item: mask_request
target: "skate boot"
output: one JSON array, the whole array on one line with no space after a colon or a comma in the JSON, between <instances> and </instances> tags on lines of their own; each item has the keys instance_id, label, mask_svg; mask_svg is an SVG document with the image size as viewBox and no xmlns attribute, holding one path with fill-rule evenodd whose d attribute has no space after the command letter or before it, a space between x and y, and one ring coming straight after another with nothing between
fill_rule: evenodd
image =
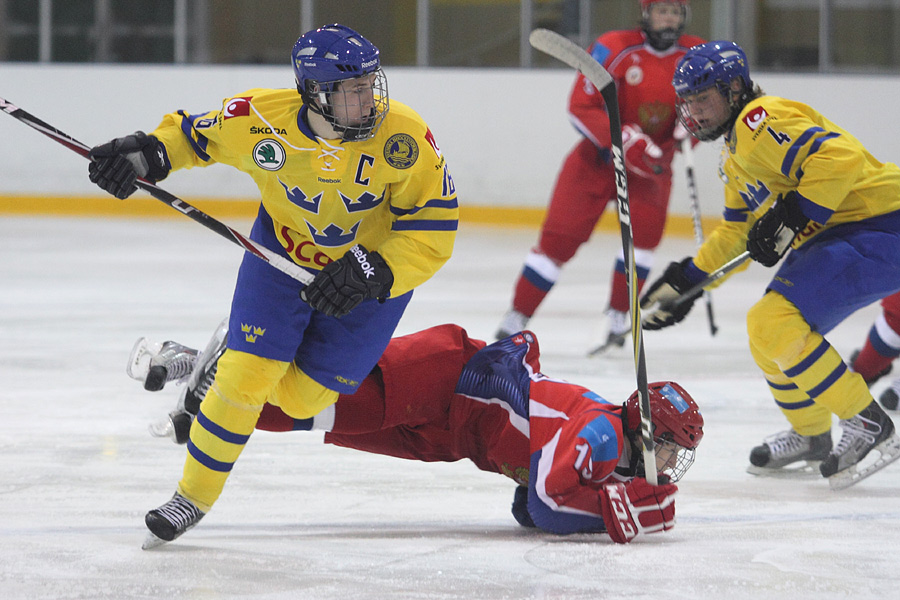
<instances>
[{"instance_id":1,"label":"skate boot","mask_svg":"<svg viewBox=\"0 0 900 600\"><path fill-rule=\"evenodd\" d=\"M797 477L815 475L814 467L821 461L827 458L832 448L831 431L815 436L803 436L791 429L766 438L762 444L753 448L750 455L751 466L746 471L752 474L761 475Z\"/></svg>"},{"instance_id":2,"label":"skate boot","mask_svg":"<svg viewBox=\"0 0 900 600\"><path fill-rule=\"evenodd\" d=\"M145 523L150 531L141 548L147 550L172 541L196 525L205 515L196 505L176 492L170 500L163 505L148 512L145 518Z\"/></svg>"},{"instance_id":3,"label":"skate boot","mask_svg":"<svg viewBox=\"0 0 900 600\"><path fill-rule=\"evenodd\" d=\"M884 409L891 410L897 410L898 406L898 401L900 401L900 379L897 379L892 382L888 388L883 391L879 398L879 400Z\"/></svg>"},{"instance_id":4,"label":"skate boot","mask_svg":"<svg viewBox=\"0 0 900 600\"><path fill-rule=\"evenodd\" d=\"M608 323L608 331L606 341L602 344L589 352L589 356L601 354L615 348L622 348L630 334L631 329L631 325L628 312L622 312L610 308L606 312Z\"/></svg>"},{"instance_id":5,"label":"skate boot","mask_svg":"<svg viewBox=\"0 0 900 600\"><path fill-rule=\"evenodd\" d=\"M820 466L822 476L828 478L831 489L844 489L875 473L900 457L900 437L897 436L893 422L877 403L873 402L858 414L839 423L843 431L840 441ZM871 453L874 458L862 462Z\"/></svg>"},{"instance_id":6,"label":"skate boot","mask_svg":"<svg viewBox=\"0 0 900 600\"><path fill-rule=\"evenodd\" d=\"M197 350L184 346L173 341L154 342L142 337L138 339L133 348L126 369L127 375L139 381L143 381L145 389L149 391L159 391L170 381L186 379L192 371L197 358Z\"/></svg>"},{"instance_id":7,"label":"skate boot","mask_svg":"<svg viewBox=\"0 0 900 600\"><path fill-rule=\"evenodd\" d=\"M521 331L525 330L530 318L522 313L511 308L504 316L495 334L495 339L499 341Z\"/></svg>"},{"instance_id":8,"label":"skate boot","mask_svg":"<svg viewBox=\"0 0 900 600\"><path fill-rule=\"evenodd\" d=\"M169 437L179 444L185 444L189 437L189 432L194 418L199 411L200 404L215 380L218 361L226 349L227 337L227 321L223 320L204 350L199 354L189 379L182 392L175 409L163 420L150 426L150 433L156 437Z\"/></svg>"}]
</instances>

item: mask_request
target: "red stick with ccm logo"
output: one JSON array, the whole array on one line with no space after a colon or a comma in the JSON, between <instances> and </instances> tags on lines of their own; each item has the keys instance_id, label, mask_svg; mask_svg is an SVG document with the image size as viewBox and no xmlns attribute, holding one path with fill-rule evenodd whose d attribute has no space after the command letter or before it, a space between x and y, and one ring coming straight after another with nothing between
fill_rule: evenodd
<instances>
[{"instance_id":1,"label":"red stick with ccm logo","mask_svg":"<svg viewBox=\"0 0 900 600\"><path fill-rule=\"evenodd\" d=\"M246 237L242 234L179 198L148 181L139 178L136 182L137 186L147 192L152 196L200 224L239 246L245 250L301 283L309 284L315 276L294 263ZM87 159L90 148L81 142L32 115L3 98L0 98L0 110L6 113Z\"/></svg>"}]
</instances>

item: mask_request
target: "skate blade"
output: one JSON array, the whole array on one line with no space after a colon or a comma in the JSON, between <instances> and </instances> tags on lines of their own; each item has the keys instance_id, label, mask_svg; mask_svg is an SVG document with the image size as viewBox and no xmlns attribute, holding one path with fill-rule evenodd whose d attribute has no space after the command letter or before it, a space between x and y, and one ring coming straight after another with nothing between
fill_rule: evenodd
<instances>
[{"instance_id":1,"label":"skate blade","mask_svg":"<svg viewBox=\"0 0 900 600\"><path fill-rule=\"evenodd\" d=\"M176 410L170 413L167 418L158 421L149 425L148 428L151 435L157 438L167 438L176 444L183 445L189 440L193 417L190 413Z\"/></svg>"},{"instance_id":2,"label":"skate blade","mask_svg":"<svg viewBox=\"0 0 900 600\"><path fill-rule=\"evenodd\" d=\"M176 438L174 425L170 416L169 416L154 423L150 423L148 427L150 433L153 437L162 438L168 438L175 442Z\"/></svg>"},{"instance_id":3,"label":"skate blade","mask_svg":"<svg viewBox=\"0 0 900 600\"><path fill-rule=\"evenodd\" d=\"M144 550L149 550L163 545L169 543L149 531L141 547L143 551Z\"/></svg>"},{"instance_id":4,"label":"skate blade","mask_svg":"<svg viewBox=\"0 0 900 600\"><path fill-rule=\"evenodd\" d=\"M819 470L819 465L821 461L804 461L791 464L785 467L777 468L758 467L753 465L747 467L746 472L756 476L780 479L812 479L821 478L821 474Z\"/></svg>"},{"instance_id":5,"label":"skate blade","mask_svg":"<svg viewBox=\"0 0 900 600\"><path fill-rule=\"evenodd\" d=\"M126 373L133 379L143 382L146 378L150 368L150 362L161 350L162 344L158 342L153 342L144 337L140 337L136 342L130 354L126 368Z\"/></svg>"},{"instance_id":6,"label":"skate blade","mask_svg":"<svg viewBox=\"0 0 900 600\"><path fill-rule=\"evenodd\" d=\"M624 346L624 341L620 344L612 340L608 340L608 341L593 349L588 352L587 356L591 357L607 353L611 350L623 348Z\"/></svg>"},{"instance_id":7,"label":"skate blade","mask_svg":"<svg viewBox=\"0 0 900 600\"><path fill-rule=\"evenodd\" d=\"M830 488L836 491L848 488L879 471L888 465L900 458L900 437L895 433L889 438L873 448L861 462L842 470L828 478ZM875 461L866 461L874 453L879 453Z\"/></svg>"}]
</instances>

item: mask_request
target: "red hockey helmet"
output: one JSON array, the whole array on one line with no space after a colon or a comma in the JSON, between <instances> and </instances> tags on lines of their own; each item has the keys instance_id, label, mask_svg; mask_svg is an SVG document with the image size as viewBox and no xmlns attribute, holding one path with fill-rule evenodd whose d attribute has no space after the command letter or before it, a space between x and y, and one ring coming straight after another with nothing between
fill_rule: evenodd
<instances>
[{"instance_id":1,"label":"red hockey helmet","mask_svg":"<svg viewBox=\"0 0 900 600\"><path fill-rule=\"evenodd\" d=\"M680 479L693 462L695 450L703 436L703 418L694 400L678 383L668 381L650 383L648 387L657 459L657 470L666 475L674 482ZM634 391L625 404L626 428L635 436L639 436L641 417L638 392Z\"/></svg>"}]
</instances>

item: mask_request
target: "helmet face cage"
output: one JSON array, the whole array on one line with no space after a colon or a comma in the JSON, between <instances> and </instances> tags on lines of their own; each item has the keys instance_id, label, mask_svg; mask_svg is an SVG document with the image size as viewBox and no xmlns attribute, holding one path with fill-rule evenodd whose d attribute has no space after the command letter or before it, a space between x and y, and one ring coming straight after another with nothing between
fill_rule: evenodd
<instances>
[{"instance_id":1,"label":"helmet face cage","mask_svg":"<svg viewBox=\"0 0 900 600\"><path fill-rule=\"evenodd\" d=\"M695 454L695 448L686 448L678 444L671 439L671 435L667 432L661 436L654 438L657 472L668 477L669 481L673 483L679 481L694 462Z\"/></svg>"},{"instance_id":2,"label":"helmet face cage","mask_svg":"<svg viewBox=\"0 0 900 600\"><path fill-rule=\"evenodd\" d=\"M386 77L380 68L370 74L331 82L306 81L306 89L303 94L304 100L311 110L322 115L336 132L340 133L343 141L361 141L373 138L389 110L389 98ZM361 120L353 122L347 122L340 117L340 113L347 111L364 104L372 104ZM362 80L363 84L356 90L355 80Z\"/></svg>"},{"instance_id":3,"label":"helmet face cage","mask_svg":"<svg viewBox=\"0 0 900 600\"><path fill-rule=\"evenodd\" d=\"M739 46L729 41L716 41L699 45L690 49L678 63L673 78L673 85L677 94L676 109L680 122L698 139L706 141L716 139L730 129L740 112L750 99L753 89L745 54ZM695 95L714 87L724 99L728 107L729 114L723 116L722 121L704 126L693 115L686 97ZM739 89L735 90L731 84L738 79L740 83Z\"/></svg>"},{"instance_id":4,"label":"helmet face cage","mask_svg":"<svg viewBox=\"0 0 900 600\"><path fill-rule=\"evenodd\" d=\"M389 110L389 99L386 79L380 65L380 52L372 43L351 28L338 24L334 24L306 33L298 39L292 50L292 62L298 90L309 109L323 116L345 141L359 141L372 138ZM352 108L365 104L373 105L368 114L359 119L359 110ZM364 80L365 84L359 85L353 80Z\"/></svg>"},{"instance_id":5,"label":"helmet face cage","mask_svg":"<svg viewBox=\"0 0 900 600\"><path fill-rule=\"evenodd\" d=\"M696 404L690 395L676 382L655 382L648 385L651 409L651 421L653 422L657 472L664 474L673 482L679 480L693 463L696 448L703 436L703 419ZM639 432L641 420L638 395L636 391L626 402L627 427L639 441ZM643 460L640 456L638 470L643 466Z\"/></svg>"}]
</instances>

